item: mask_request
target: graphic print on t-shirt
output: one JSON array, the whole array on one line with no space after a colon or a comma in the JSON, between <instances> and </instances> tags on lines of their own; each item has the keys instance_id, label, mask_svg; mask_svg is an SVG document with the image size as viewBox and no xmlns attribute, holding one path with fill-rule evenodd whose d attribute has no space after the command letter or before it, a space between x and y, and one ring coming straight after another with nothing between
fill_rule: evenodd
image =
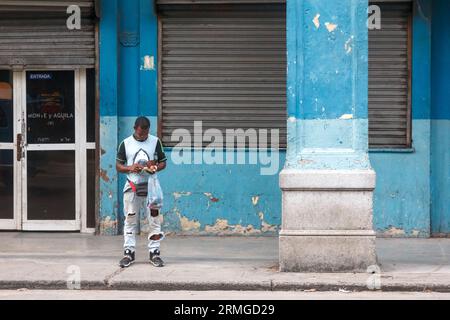
<instances>
[{"instance_id":1,"label":"graphic print on t-shirt","mask_svg":"<svg viewBox=\"0 0 450 320\"><path fill-rule=\"evenodd\" d=\"M138 164L142 166L142 167L146 167L147 166L147 162L151 159L149 155L145 150L141 148L135 154L133 158L133 164ZM130 176L131 180L135 183L142 183L147 181L148 179L148 173L147 175L145 171L138 174L131 174Z\"/></svg>"},{"instance_id":2,"label":"graphic print on t-shirt","mask_svg":"<svg viewBox=\"0 0 450 320\"><path fill-rule=\"evenodd\" d=\"M146 166L148 161L151 160L147 152L141 148L134 156L133 161L133 163L135 163L139 164L144 167Z\"/></svg>"}]
</instances>

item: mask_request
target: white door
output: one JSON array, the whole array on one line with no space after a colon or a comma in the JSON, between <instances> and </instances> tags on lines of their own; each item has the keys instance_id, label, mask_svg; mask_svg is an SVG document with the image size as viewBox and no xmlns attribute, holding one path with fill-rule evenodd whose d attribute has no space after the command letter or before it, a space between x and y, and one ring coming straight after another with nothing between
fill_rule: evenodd
<instances>
[{"instance_id":1,"label":"white door","mask_svg":"<svg viewBox=\"0 0 450 320\"><path fill-rule=\"evenodd\" d=\"M86 231L86 184L87 176L86 161L88 144L86 138L86 70L66 70L62 71L46 70L13 72L13 142L3 143L0 163L8 164L12 161L14 165L3 165L2 175L9 177L13 171L12 195L0 197L0 204L13 202L13 208L7 217L0 216L0 229L11 229L35 231ZM3 184L11 185L10 181L2 178Z\"/></svg>"},{"instance_id":2,"label":"white door","mask_svg":"<svg viewBox=\"0 0 450 320\"><path fill-rule=\"evenodd\" d=\"M15 91L16 87L12 71L6 70L0 70L0 229L9 230L18 228L19 213L16 207L18 203L17 194L17 186L15 182L19 180L17 176L19 164L16 161L15 145L16 115L14 104Z\"/></svg>"}]
</instances>

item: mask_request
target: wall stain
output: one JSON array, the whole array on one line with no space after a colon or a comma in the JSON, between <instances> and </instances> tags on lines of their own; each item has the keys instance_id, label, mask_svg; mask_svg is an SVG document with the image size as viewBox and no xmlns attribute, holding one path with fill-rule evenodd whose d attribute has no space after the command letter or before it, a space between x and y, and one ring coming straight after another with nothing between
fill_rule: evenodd
<instances>
[{"instance_id":1,"label":"wall stain","mask_svg":"<svg viewBox=\"0 0 450 320\"><path fill-rule=\"evenodd\" d=\"M106 183L110 182L110 178L108 177L107 172L106 170L101 169L100 171L100 175L101 179L105 181Z\"/></svg>"}]
</instances>

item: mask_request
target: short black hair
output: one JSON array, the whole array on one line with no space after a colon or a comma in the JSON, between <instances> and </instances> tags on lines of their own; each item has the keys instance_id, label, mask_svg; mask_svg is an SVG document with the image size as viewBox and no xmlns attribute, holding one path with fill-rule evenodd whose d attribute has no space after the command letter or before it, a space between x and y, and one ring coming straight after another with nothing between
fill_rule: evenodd
<instances>
[{"instance_id":1,"label":"short black hair","mask_svg":"<svg viewBox=\"0 0 450 320\"><path fill-rule=\"evenodd\" d=\"M138 127L145 130L149 128L150 126L150 121L147 117L141 116L142 117L138 117L135 122L134 128L138 128Z\"/></svg>"}]
</instances>

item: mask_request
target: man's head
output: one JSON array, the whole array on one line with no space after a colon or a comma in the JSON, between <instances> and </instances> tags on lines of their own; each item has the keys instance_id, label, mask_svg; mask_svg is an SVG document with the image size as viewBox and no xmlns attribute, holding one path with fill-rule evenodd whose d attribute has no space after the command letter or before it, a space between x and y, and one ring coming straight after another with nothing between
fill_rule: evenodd
<instances>
[{"instance_id":1,"label":"man's head","mask_svg":"<svg viewBox=\"0 0 450 320\"><path fill-rule=\"evenodd\" d=\"M135 122L134 128L135 132L134 134L136 139L140 141L144 141L148 138L150 126L150 122L148 118L144 117L138 117Z\"/></svg>"}]
</instances>

